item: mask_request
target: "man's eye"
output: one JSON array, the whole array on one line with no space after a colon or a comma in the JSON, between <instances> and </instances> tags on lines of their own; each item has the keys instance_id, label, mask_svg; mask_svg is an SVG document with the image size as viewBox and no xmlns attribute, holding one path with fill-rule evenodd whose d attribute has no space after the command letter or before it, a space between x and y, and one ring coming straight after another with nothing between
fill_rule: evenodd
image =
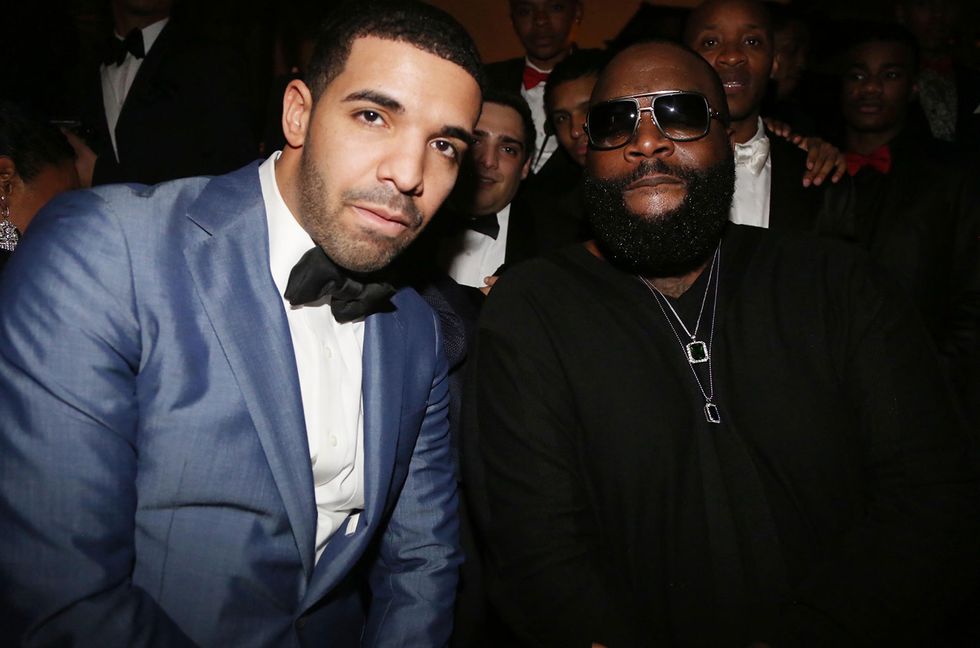
<instances>
[{"instance_id":1,"label":"man's eye","mask_svg":"<svg viewBox=\"0 0 980 648\"><path fill-rule=\"evenodd\" d=\"M554 124L560 124L566 122L569 118L568 114L561 113L553 115L552 120Z\"/></svg>"},{"instance_id":2,"label":"man's eye","mask_svg":"<svg viewBox=\"0 0 980 648\"><path fill-rule=\"evenodd\" d=\"M756 47L762 44L762 40L760 38L752 36L745 39L745 44L752 47Z\"/></svg>"},{"instance_id":3,"label":"man's eye","mask_svg":"<svg viewBox=\"0 0 980 648\"><path fill-rule=\"evenodd\" d=\"M371 110L363 110L357 113L357 116L360 120L372 125L380 125L384 123L384 120L379 112Z\"/></svg>"},{"instance_id":4,"label":"man's eye","mask_svg":"<svg viewBox=\"0 0 980 648\"><path fill-rule=\"evenodd\" d=\"M432 146L441 154L450 159L454 160L458 158L458 150L452 143L446 140L436 140L432 142Z\"/></svg>"},{"instance_id":5,"label":"man's eye","mask_svg":"<svg viewBox=\"0 0 980 648\"><path fill-rule=\"evenodd\" d=\"M518 149L513 146L504 146L500 148L504 153L510 156L516 156L518 153Z\"/></svg>"},{"instance_id":6,"label":"man's eye","mask_svg":"<svg viewBox=\"0 0 980 648\"><path fill-rule=\"evenodd\" d=\"M715 47L718 43L717 38L706 38L702 40L701 45L702 48L708 48Z\"/></svg>"}]
</instances>

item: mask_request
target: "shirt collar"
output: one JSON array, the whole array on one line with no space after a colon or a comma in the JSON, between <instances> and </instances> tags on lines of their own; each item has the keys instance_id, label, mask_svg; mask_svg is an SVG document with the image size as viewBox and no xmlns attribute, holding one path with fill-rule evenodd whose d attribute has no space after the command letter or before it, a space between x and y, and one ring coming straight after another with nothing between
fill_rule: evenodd
<instances>
[{"instance_id":1,"label":"shirt collar","mask_svg":"<svg viewBox=\"0 0 980 648\"><path fill-rule=\"evenodd\" d=\"M291 212L280 193L275 175L275 164L281 155L281 151L277 151L259 166L260 184L267 218L269 245L269 261L271 274L281 295L285 290L291 270L303 255L314 246L313 240Z\"/></svg>"},{"instance_id":2,"label":"shirt collar","mask_svg":"<svg viewBox=\"0 0 980 648\"><path fill-rule=\"evenodd\" d=\"M144 47L144 53L148 54L153 45L170 19L168 16L141 29ZM124 40L126 36L115 33L115 37L120 40Z\"/></svg>"}]
</instances>

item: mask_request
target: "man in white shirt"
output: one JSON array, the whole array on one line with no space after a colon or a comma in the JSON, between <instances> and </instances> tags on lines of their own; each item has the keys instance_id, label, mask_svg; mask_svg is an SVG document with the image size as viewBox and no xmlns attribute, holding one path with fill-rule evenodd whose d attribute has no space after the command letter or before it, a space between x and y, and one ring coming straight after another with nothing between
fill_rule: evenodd
<instances>
[{"instance_id":1,"label":"man in white shirt","mask_svg":"<svg viewBox=\"0 0 980 648\"><path fill-rule=\"evenodd\" d=\"M337 11L320 29L307 83L293 80L284 94L282 124L287 146L264 162L216 178L196 177L151 187L113 186L62 195L41 212L0 281L0 554L0 644L115 646L439 646L449 641L459 562L456 483L447 420L446 362L436 316L413 290L394 291L375 276L419 234L452 189L480 111L482 75L478 52L463 27L441 10L406 0L366 0Z\"/></svg>"},{"instance_id":2,"label":"man in white shirt","mask_svg":"<svg viewBox=\"0 0 980 648\"><path fill-rule=\"evenodd\" d=\"M442 239L439 252L440 264L454 281L463 285L485 289L488 281L525 241L521 238L524 232L515 221L512 204L522 181L529 173L535 148L535 133L527 105L520 97L509 93L489 91L485 98L481 115L475 130L475 140L448 207L439 217ZM515 216L523 219L523 213Z\"/></svg>"},{"instance_id":3,"label":"man in white shirt","mask_svg":"<svg viewBox=\"0 0 980 648\"><path fill-rule=\"evenodd\" d=\"M822 193L811 188L821 185L829 174L834 183L843 176L847 167L838 151L824 142L811 138L802 145L808 149L807 155L783 138L769 136L761 117L761 108L768 84L779 63L775 55L770 15L764 5L756 0L707 0L693 11L686 24L684 42L710 63L722 80L731 116L732 139L735 145L736 185L731 214L732 222L776 229L811 230L823 199ZM779 213L778 220L770 220L770 213Z\"/></svg>"},{"instance_id":4,"label":"man in white shirt","mask_svg":"<svg viewBox=\"0 0 980 648\"><path fill-rule=\"evenodd\" d=\"M230 53L206 43L170 17L173 0L111 0L113 33L107 40L100 67L86 82L81 118L90 136L87 143L94 153L93 168L85 173L94 185L115 182L136 182L151 184L180 177L226 173L255 158L257 149L252 131L244 75Z\"/></svg>"}]
</instances>

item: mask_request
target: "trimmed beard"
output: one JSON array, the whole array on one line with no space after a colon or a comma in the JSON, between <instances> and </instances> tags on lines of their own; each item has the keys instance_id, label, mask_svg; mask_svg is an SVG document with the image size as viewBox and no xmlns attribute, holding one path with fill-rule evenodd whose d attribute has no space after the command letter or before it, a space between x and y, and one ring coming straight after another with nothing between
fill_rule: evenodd
<instances>
[{"instance_id":1,"label":"trimmed beard","mask_svg":"<svg viewBox=\"0 0 980 648\"><path fill-rule=\"evenodd\" d=\"M308 147L300 158L298 179L300 198L298 218L301 224L314 241L335 264L355 274L368 275L382 270L416 238L423 226L423 216L409 196L381 187L359 190L348 190L342 194L336 206L330 204L328 186L315 164L312 152ZM341 212L344 204L359 201L381 205L406 215L412 220L412 227L398 237L391 238L367 230L349 231L341 222Z\"/></svg>"},{"instance_id":2,"label":"trimmed beard","mask_svg":"<svg viewBox=\"0 0 980 648\"><path fill-rule=\"evenodd\" d=\"M608 260L630 272L648 277L677 277L694 270L706 261L717 245L728 222L734 192L735 176L734 156L727 155L718 163L704 170L668 165L661 159L645 161L632 173L608 179L599 179L585 175L584 194L586 214L599 247ZM679 206L660 214L637 214L626 206L624 192L628 185L651 173L671 174L686 182L687 192Z\"/></svg>"}]
</instances>

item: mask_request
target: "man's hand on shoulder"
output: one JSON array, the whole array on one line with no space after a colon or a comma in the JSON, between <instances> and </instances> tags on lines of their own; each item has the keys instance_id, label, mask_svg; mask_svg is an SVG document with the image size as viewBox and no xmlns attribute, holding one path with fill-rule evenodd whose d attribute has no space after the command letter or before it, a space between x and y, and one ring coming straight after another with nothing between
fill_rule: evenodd
<instances>
[{"instance_id":1,"label":"man's hand on shoulder","mask_svg":"<svg viewBox=\"0 0 980 648\"><path fill-rule=\"evenodd\" d=\"M794 133L789 124L773 118L763 118L766 126L770 132L783 138L807 152L806 169L803 176L803 186L808 187L812 185L819 186L830 176L831 182L836 183L842 178L847 168L845 157L841 151L831 144L820 138L811 136L809 137Z\"/></svg>"}]
</instances>

